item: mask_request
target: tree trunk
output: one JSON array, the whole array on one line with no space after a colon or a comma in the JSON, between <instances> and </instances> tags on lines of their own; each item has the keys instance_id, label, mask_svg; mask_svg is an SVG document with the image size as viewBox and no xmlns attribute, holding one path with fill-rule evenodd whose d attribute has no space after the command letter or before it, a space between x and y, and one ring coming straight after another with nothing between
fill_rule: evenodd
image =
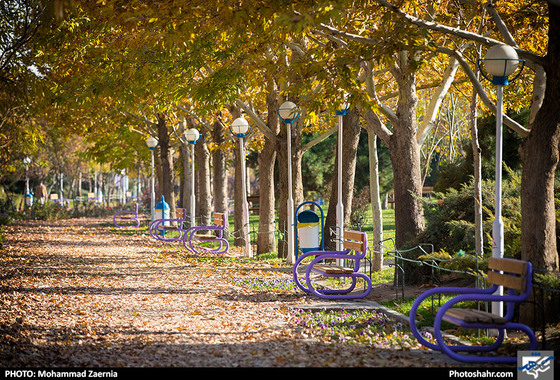
<instances>
[{"instance_id":1,"label":"tree trunk","mask_svg":"<svg viewBox=\"0 0 560 380\"><path fill-rule=\"evenodd\" d=\"M207 144L206 133L201 133L200 138L195 145L195 159L197 164L196 175L196 214L200 221L200 225L210 225L212 218L212 199L210 179L210 153Z\"/></svg>"},{"instance_id":2,"label":"tree trunk","mask_svg":"<svg viewBox=\"0 0 560 380\"><path fill-rule=\"evenodd\" d=\"M390 70L398 85L399 94L396 113L380 110L389 118L393 128L392 132L383 124L379 116L373 111L366 112L365 116L367 125L373 129L377 135L389 149L393 172L395 220L395 244L398 249L403 248L424 229L424 218L421 200L422 182L419 144L417 138L416 112L418 99L416 93L415 74L406 52L400 52L397 60ZM368 70L366 83L369 94L375 97L375 84L373 80L372 71Z\"/></svg>"},{"instance_id":3,"label":"tree trunk","mask_svg":"<svg viewBox=\"0 0 560 380\"><path fill-rule=\"evenodd\" d=\"M421 201L422 191L420 152L416 134L417 129L416 116L416 109L418 100L416 95L415 74L405 67L392 70L394 76L399 84L399 98L396 115L397 121L393 128L394 132L388 143L394 176L395 222L395 241L397 248L403 248L405 244L415 238L424 228L423 210Z\"/></svg>"},{"instance_id":4,"label":"tree trunk","mask_svg":"<svg viewBox=\"0 0 560 380\"><path fill-rule=\"evenodd\" d=\"M265 137L265 143L263 148L258 157L259 173L259 231L257 240L258 254L276 251L275 232L276 228L275 221L275 204L274 181L274 170L277 156L275 142ZM267 93L267 106L268 110L267 127L277 135L280 129L280 123L278 115L276 111L279 107L277 90L273 89Z\"/></svg>"},{"instance_id":5,"label":"tree trunk","mask_svg":"<svg viewBox=\"0 0 560 380\"><path fill-rule=\"evenodd\" d=\"M531 260L536 268L548 270L558 270L558 254L556 244L554 192L554 177L559 158L560 124L560 116L558 112L558 100L560 96L560 43L556 37L560 31L560 7L549 4L550 19L549 36L549 43L546 68L546 89L542 105L537 113L529 135L524 141L521 148L521 153L523 164L523 171L521 188L522 220L522 259Z\"/></svg>"},{"instance_id":6,"label":"tree trunk","mask_svg":"<svg viewBox=\"0 0 560 380\"><path fill-rule=\"evenodd\" d=\"M157 116L158 145L160 149L161 167L161 183L160 183L162 194L165 198L165 201L169 204L170 210L170 217L175 219L175 198L173 188L173 164L172 151L169 138L168 130L165 118L165 115L158 113ZM156 198L156 206L160 198Z\"/></svg>"},{"instance_id":7,"label":"tree trunk","mask_svg":"<svg viewBox=\"0 0 560 380\"><path fill-rule=\"evenodd\" d=\"M190 151L188 143L184 142L185 143L181 143L180 149L180 153L181 167L182 168L180 182L180 195L179 206L188 210L190 216L189 204L190 190L190 167L189 163Z\"/></svg>"},{"instance_id":8,"label":"tree trunk","mask_svg":"<svg viewBox=\"0 0 560 380\"><path fill-rule=\"evenodd\" d=\"M357 151L361 129L360 122L360 116L357 109L352 109L343 118L342 164L342 203L344 207L344 220L343 224L344 230L348 230L352 205ZM336 250L336 235L330 236L330 231L336 231L336 208L338 201L338 154L335 150L335 168L331 188L331 193L327 215L325 221L325 250ZM338 150L338 143L336 148Z\"/></svg>"},{"instance_id":9,"label":"tree trunk","mask_svg":"<svg viewBox=\"0 0 560 380\"><path fill-rule=\"evenodd\" d=\"M482 257L483 253L484 240L483 225L482 191L482 153L478 138L477 113L477 105L478 97L476 91L473 90L470 109L470 121L471 141L473 152L473 159L474 177L473 190L475 217L475 250L477 256Z\"/></svg>"},{"instance_id":10,"label":"tree trunk","mask_svg":"<svg viewBox=\"0 0 560 380\"><path fill-rule=\"evenodd\" d=\"M377 136L375 135L373 126L368 125L368 121L372 118L366 118L366 128L368 135L369 167L370 185L370 199L372 208L373 226L373 240L371 243L374 252L372 266L373 271L380 271L383 267L383 246L380 244L383 239L383 223L382 206L380 196L379 178L377 146Z\"/></svg>"},{"instance_id":11,"label":"tree trunk","mask_svg":"<svg viewBox=\"0 0 560 380\"><path fill-rule=\"evenodd\" d=\"M546 271L558 271L559 267L558 249L556 239L556 222L554 196L554 178L559 159L560 125L560 115L558 111L558 100L560 96L560 41L556 38L560 32L560 7L549 2L549 32L548 51L544 68L546 73L546 88L542 105L536 115L529 134L521 146L521 154L523 166L521 189L522 224L521 240L522 250L521 258L532 262L534 268ZM533 318L532 307L521 307L521 320L541 322L540 313ZM545 305L545 312L552 310L549 298L544 297Z\"/></svg>"},{"instance_id":12,"label":"tree trunk","mask_svg":"<svg viewBox=\"0 0 560 380\"><path fill-rule=\"evenodd\" d=\"M214 208L215 212L224 213L228 212L227 181L226 155L222 147L225 141L225 132L220 122L214 122L212 129L213 142L219 146L212 153L212 168L213 172L212 181L214 201ZM225 229L229 232L229 226Z\"/></svg>"},{"instance_id":13,"label":"tree trunk","mask_svg":"<svg viewBox=\"0 0 560 380\"><path fill-rule=\"evenodd\" d=\"M234 245L240 247L245 247L245 240L243 234L243 228L244 224L243 215L243 192L242 177L247 174L241 171L241 159L245 158L240 156L240 151L239 138L234 138L234 142L235 146L234 151L234 163L235 167L234 184ZM236 107L231 107L230 112L234 121L237 118L241 117L241 110Z\"/></svg>"}]
</instances>

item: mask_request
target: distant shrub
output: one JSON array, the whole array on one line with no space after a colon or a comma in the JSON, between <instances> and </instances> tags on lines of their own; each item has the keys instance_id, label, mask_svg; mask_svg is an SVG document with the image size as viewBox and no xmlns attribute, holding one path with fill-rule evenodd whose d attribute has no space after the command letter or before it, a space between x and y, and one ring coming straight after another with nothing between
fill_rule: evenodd
<instances>
[{"instance_id":1,"label":"distant shrub","mask_svg":"<svg viewBox=\"0 0 560 380\"><path fill-rule=\"evenodd\" d=\"M430 243L434 245L436 251L443 250L452 253L463 251L475 254L475 222L474 207L475 203L473 186L474 182L472 178L469 183L462 185L459 190L451 189L444 192L433 193L431 199L422 198L426 223L426 229L417 238L414 244L423 243ZM504 181L502 185L502 217L504 224L505 250L507 257L519 257L521 249L520 240L521 233L520 178L516 173L509 171L509 179ZM491 251L492 237L492 224L494 220L494 207L495 189L493 181L483 181L482 186L482 198L484 249L487 253Z\"/></svg>"}]
</instances>

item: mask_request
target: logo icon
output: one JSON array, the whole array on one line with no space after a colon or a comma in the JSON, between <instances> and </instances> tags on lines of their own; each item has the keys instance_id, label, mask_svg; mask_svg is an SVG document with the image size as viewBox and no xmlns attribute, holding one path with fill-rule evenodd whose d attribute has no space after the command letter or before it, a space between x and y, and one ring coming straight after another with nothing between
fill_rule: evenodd
<instances>
[{"instance_id":1,"label":"logo icon","mask_svg":"<svg viewBox=\"0 0 560 380\"><path fill-rule=\"evenodd\" d=\"M519 351L517 356L518 376L518 380L554 380L554 351Z\"/></svg>"}]
</instances>

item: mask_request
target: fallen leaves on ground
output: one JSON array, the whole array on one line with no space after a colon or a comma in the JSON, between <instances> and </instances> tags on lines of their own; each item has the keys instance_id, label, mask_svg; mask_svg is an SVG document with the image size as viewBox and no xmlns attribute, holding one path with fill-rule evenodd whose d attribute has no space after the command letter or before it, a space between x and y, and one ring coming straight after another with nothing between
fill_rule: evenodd
<instances>
[{"instance_id":1,"label":"fallen leaves on ground","mask_svg":"<svg viewBox=\"0 0 560 380\"><path fill-rule=\"evenodd\" d=\"M327 343L307 331L289 324L287 310L291 305L311 303L311 299L300 292L278 292L252 289L234 285L233 278L257 276L290 279L291 273L289 269L248 260L191 254L180 248L179 243L162 243L146 235L112 233L109 218L82 218L49 222L39 221L23 221L6 228L4 246L0 253L2 266L0 302L0 366L5 367L286 367L434 366L457 365L425 350L416 352L381 349L365 346Z\"/></svg>"}]
</instances>

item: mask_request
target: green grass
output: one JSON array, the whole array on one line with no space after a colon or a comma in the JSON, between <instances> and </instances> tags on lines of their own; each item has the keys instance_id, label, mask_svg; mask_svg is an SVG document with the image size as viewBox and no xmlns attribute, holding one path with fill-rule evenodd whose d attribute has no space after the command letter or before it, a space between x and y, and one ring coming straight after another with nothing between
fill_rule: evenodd
<instances>
[{"instance_id":1,"label":"green grass","mask_svg":"<svg viewBox=\"0 0 560 380\"><path fill-rule=\"evenodd\" d=\"M347 310L314 312L302 310L292 310L289 323L305 329L315 336L320 337L328 342L379 347L390 347L399 349L407 349L420 346L407 326L388 317L384 313L373 310L361 310L353 311Z\"/></svg>"}]
</instances>

